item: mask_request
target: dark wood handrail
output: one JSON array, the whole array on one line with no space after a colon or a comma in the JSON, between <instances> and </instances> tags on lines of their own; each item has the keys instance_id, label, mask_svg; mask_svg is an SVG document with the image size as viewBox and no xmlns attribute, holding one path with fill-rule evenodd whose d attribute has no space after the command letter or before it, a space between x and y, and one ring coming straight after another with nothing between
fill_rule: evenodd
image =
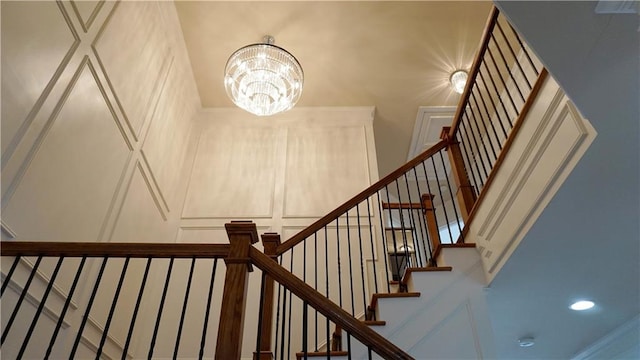
<instances>
[{"instance_id":1,"label":"dark wood handrail","mask_svg":"<svg viewBox=\"0 0 640 360\"><path fill-rule=\"evenodd\" d=\"M386 359L413 359L410 355L406 353L401 349L357 319L352 316L340 307L295 276L272 260L272 259L255 248L251 248L249 254L254 265L258 267L301 299L310 305L319 312L348 332L362 343L370 348L381 356Z\"/></svg>"},{"instance_id":2,"label":"dark wood handrail","mask_svg":"<svg viewBox=\"0 0 640 360\"><path fill-rule=\"evenodd\" d=\"M230 245L226 244L175 243L102 243L80 242L44 242L22 241L4 241L0 243L2 256L31 256L98 257L163 258L224 258L228 256Z\"/></svg>"},{"instance_id":3,"label":"dark wood handrail","mask_svg":"<svg viewBox=\"0 0 640 360\"><path fill-rule=\"evenodd\" d=\"M348 210L354 207L397 179L411 169L437 153L447 147L448 141L442 140L402 166L378 181L323 217L299 232L281 244L277 249L277 255L280 255L290 249L327 225L343 214Z\"/></svg>"},{"instance_id":4,"label":"dark wood handrail","mask_svg":"<svg viewBox=\"0 0 640 360\"><path fill-rule=\"evenodd\" d=\"M481 41L479 49L472 64L464 91L461 95L449 134L449 139L455 139L455 135L462 118L463 113L465 108L465 104L467 104L471 95L471 89L475 83L475 80L478 74L482 60L487 50L490 39L491 41L491 36L499 15L499 11L497 7L493 6L489 15Z\"/></svg>"}]
</instances>

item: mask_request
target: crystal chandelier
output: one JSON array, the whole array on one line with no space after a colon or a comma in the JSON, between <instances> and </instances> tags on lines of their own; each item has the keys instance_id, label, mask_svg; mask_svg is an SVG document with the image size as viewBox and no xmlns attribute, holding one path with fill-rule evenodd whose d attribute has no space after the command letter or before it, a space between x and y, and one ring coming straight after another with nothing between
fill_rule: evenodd
<instances>
[{"instance_id":1,"label":"crystal chandelier","mask_svg":"<svg viewBox=\"0 0 640 360\"><path fill-rule=\"evenodd\" d=\"M263 43L254 44L243 47L234 52L227 62L225 69L225 86L227 94L237 106L253 114L260 116L267 116L289 110L295 105L301 96L304 77L303 70L296 58L284 49L274 45L274 37L266 35Z\"/></svg>"}]
</instances>

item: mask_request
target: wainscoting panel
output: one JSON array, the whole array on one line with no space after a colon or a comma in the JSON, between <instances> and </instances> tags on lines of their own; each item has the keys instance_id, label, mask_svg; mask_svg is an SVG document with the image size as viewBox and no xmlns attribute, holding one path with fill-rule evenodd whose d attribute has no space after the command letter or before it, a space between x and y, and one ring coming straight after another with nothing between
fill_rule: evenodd
<instances>
[{"instance_id":1,"label":"wainscoting panel","mask_svg":"<svg viewBox=\"0 0 640 360\"><path fill-rule=\"evenodd\" d=\"M493 278L517 246L592 142L596 135L595 131L588 121L584 119L552 78L549 77L543 86L511 148L479 208L471 225L467 241L474 242L478 245L489 281Z\"/></svg>"},{"instance_id":2,"label":"wainscoting panel","mask_svg":"<svg viewBox=\"0 0 640 360\"><path fill-rule=\"evenodd\" d=\"M242 128L227 126L207 127L201 133L182 218L223 218L236 217L240 219L272 217L272 212L276 162L275 155L278 134L279 130L267 127L251 128Z\"/></svg>"},{"instance_id":3,"label":"wainscoting panel","mask_svg":"<svg viewBox=\"0 0 640 360\"><path fill-rule=\"evenodd\" d=\"M2 15L2 33L1 38L2 50L2 129L1 133L2 151L2 164L4 165L33 119L79 42L63 8L56 2L3 1L1 5ZM31 56L34 49L38 49L48 56Z\"/></svg>"},{"instance_id":4,"label":"wainscoting panel","mask_svg":"<svg viewBox=\"0 0 640 360\"><path fill-rule=\"evenodd\" d=\"M191 123L188 119L194 118L194 107L190 105L188 97L188 85L185 77L173 61L167 78L162 88L162 92L150 123L141 151L144 158L150 169L151 180L158 185L161 205L167 212L175 209L180 201L178 189L179 181L184 174L176 169L182 169L185 156Z\"/></svg>"},{"instance_id":5,"label":"wainscoting panel","mask_svg":"<svg viewBox=\"0 0 640 360\"><path fill-rule=\"evenodd\" d=\"M177 229L171 228L167 222L162 217L162 211L159 199L155 198L151 183L148 174L143 170L142 166L138 164L131 179L124 202L120 210L113 234L111 236L110 241L115 242L171 242L175 235Z\"/></svg>"},{"instance_id":6,"label":"wainscoting panel","mask_svg":"<svg viewBox=\"0 0 640 360\"><path fill-rule=\"evenodd\" d=\"M120 182L124 168L131 154L124 138L96 80L93 65L88 61L84 61L79 69L68 98L62 100L59 112L52 114L51 123L23 177L3 214L3 220L23 238L53 241L97 241L103 230L103 224L111 205L113 196ZM71 138L68 134L83 134Z\"/></svg>"},{"instance_id":7,"label":"wainscoting panel","mask_svg":"<svg viewBox=\"0 0 640 360\"><path fill-rule=\"evenodd\" d=\"M118 4L95 44L96 53L105 69L128 124L135 137L139 138L144 121L153 109L151 101L155 92L159 90L162 69L168 62L170 52L168 43L164 40L166 36L157 2L141 1L139 2L122 2ZM121 51L125 46L130 51Z\"/></svg>"},{"instance_id":8,"label":"wainscoting panel","mask_svg":"<svg viewBox=\"0 0 640 360\"><path fill-rule=\"evenodd\" d=\"M369 164L367 149L367 140L365 126L310 127L291 127L288 133L284 209L284 216L321 217L364 189L370 184Z\"/></svg>"}]
</instances>

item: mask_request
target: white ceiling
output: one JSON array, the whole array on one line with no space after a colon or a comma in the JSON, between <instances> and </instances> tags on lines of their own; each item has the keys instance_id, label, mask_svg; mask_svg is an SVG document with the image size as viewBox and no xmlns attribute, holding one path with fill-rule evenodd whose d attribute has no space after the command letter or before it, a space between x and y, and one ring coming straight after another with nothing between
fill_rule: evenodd
<instances>
[{"instance_id":1,"label":"white ceiling","mask_svg":"<svg viewBox=\"0 0 640 360\"><path fill-rule=\"evenodd\" d=\"M595 15L595 2L506 2L500 2L553 75L599 133L592 146L491 285L489 300L499 358L568 359L640 312L639 162L638 53L637 15ZM222 74L227 57L239 47L259 41L265 33L275 36L277 44L292 52L300 61L305 71L305 88L299 106L352 106L375 105L377 110L374 126L381 177L403 163L406 159L419 106L455 106L459 98L447 85L448 74L456 68L468 68L475 53L490 6L488 2L330 2L326 1L258 2L180 2L177 6L203 107L232 107L222 87ZM567 310L569 301L584 296L593 298L598 304L595 310L581 315ZM537 345L525 349L517 347L517 338L534 335Z\"/></svg>"},{"instance_id":2,"label":"white ceiling","mask_svg":"<svg viewBox=\"0 0 640 360\"><path fill-rule=\"evenodd\" d=\"M305 78L304 90L298 106L377 106L374 125L381 177L405 162L417 113L420 106L434 106L457 105L459 95L452 91L448 83L449 73L458 68L470 68L492 3L484 1L466 2L329 1L232 1L228 2L212 1L178 1L177 8L203 107L233 107L223 88L223 69L228 58L237 48L260 41L265 34L273 35L277 45L285 48L298 58L304 70Z\"/></svg>"}]
</instances>

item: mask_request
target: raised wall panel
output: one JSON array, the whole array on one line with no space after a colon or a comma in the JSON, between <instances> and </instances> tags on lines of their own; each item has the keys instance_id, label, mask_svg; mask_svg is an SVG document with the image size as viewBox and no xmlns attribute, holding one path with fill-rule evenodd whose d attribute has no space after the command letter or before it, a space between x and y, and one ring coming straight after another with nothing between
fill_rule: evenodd
<instances>
[{"instance_id":1,"label":"raised wall panel","mask_svg":"<svg viewBox=\"0 0 640 360\"><path fill-rule=\"evenodd\" d=\"M142 151L143 155L149 166L153 180L158 184L162 206L169 211L175 208L177 200L177 188L180 178L184 175L181 171L187 143L189 139L190 121L194 112L188 107L187 92L187 84L184 76L180 76L179 69L172 65L157 106L152 117L149 129L146 135Z\"/></svg>"},{"instance_id":2,"label":"raised wall panel","mask_svg":"<svg viewBox=\"0 0 640 360\"><path fill-rule=\"evenodd\" d=\"M100 9L105 0L97 1L86 0L78 1L79 0L74 1L72 0L71 3L78 17L82 24L84 30L86 31L91 25L97 13Z\"/></svg>"},{"instance_id":3,"label":"raised wall panel","mask_svg":"<svg viewBox=\"0 0 640 360\"><path fill-rule=\"evenodd\" d=\"M366 134L364 126L350 126L348 127L291 127L288 132L287 147L284 211L285 216L300 217L321 217L342 203L366 188L370 184Z\"/></svg>"},{"instance_id":4,"label":"raised wall panel","mask_svg":"<svg viewBox=\"0 0 640 360\"><path fill-rule=\"evenodd\" d=\"M75 36L60 7L56 2L2 1L1 5L2 23L1 21L2 85L1 127L2 157L3 166L14 148L47 95L47 90L54 82L77 44ZM47 56L34 56L34 49Z\"/></svg>"},{"instance_id":5,"label":"raised wall panel","mask_svg":"<svg viewBox=\"0 0 640 360\"><path fill-rule=\"evenodd\" d=\"M243 218L270 217L272 213L275 171L275 153L278 130L264 127L246 128L223 126L207 128L201 132L182 218L195 218L238 217Z\"/></svg>"},{"instance_id":6,"label":"raised wall panel","mask_svg":"<svg viewBox=\"0 0 640 360\"><path fill-rule=\"evenodd\" d=\"M475 217L468 232L467 241L478 244L488 279L493 279L530 228L596 136L595 130L579 113L553 79L548 78L541 90L501 166L495 175L492 185L486 191L485 197L476 211Z\"/></svg>"},{"instance_id":7,"label":"raised wall panel","mask_svg":"<svg viewBox=\"0 0 640 360\"><path fill-rule=\"evenodd\" d=\"M111 206L113 197L122 176L124 167L130 155L130 151L97 83L90 63L84 63L69 95L63 102L58 113L53 114L52 123L3 214L3 220L23 238L48 240L77 241L96 241L100 236L103 224Z\"/></svg>"},{"instance_id":8,"label":"raised wall panel","mask_svg":"<svg viewBox=\"0 0 640 360\"><path fill-rule=\"evenodd\" d=\"M155 243L166 242L172 242L177 229L171 228L167 222L162 218L162 212L159 199L155 199L153 191L148 174L144 174L142 166L137 165L128 188L125 200L119 213L111 239L114 242L151 242Z\"/></svg>"},{"instance_id":9,"label":"raised wall panel","mask_svg":"<svg viewBox=\"0 0 640 360\"><path fill-rule=\"evenodd\" d=\"M135 136L139 138L144 120L152 110L151 100L160 82L162 69L169 59L169 48L165 38L162 22L157 3L144 1L138 2L123 2L119 3L95 44L96 53L104 67L128 123Z\"/></svg>"}]
</instances>

